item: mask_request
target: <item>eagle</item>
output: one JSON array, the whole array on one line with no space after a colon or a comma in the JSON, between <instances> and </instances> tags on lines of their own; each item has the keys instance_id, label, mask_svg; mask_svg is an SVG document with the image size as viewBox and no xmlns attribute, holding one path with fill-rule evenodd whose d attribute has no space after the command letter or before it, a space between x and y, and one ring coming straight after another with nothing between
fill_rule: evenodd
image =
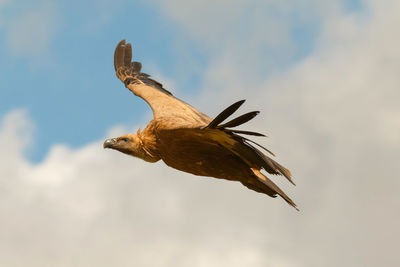
<instances>
[{"instance_id":1,"label":"eagle","mask_svg":"<svg viewBox=\"0 0 400 267\"><path fill-rule=\"evenodd\" d=\"M118 137L105 140L103 146L152 163L162 160L167 165L178 170L200 176L205 176L239 182L249 189L274 197L278 195L297 210L296 204L273 182L261 172L262 170L273 175L281 175L294 185L290 171L265 154L275 155L263 146L244 136L266 136L258 132L232 129L254 118L260 112L256 111L247 113L225 122L246 100L241 100L228 107L213 119L181 100L175 97L158 82L145 73L141 72L142 64L136 61L132 62L132 45L123 40L116 47L114 55L114 64L116 75L132 93L146 101L152 109L153 118L143 130L138 130L136 134L131 133Z\"/></svg>"}]
</instances>

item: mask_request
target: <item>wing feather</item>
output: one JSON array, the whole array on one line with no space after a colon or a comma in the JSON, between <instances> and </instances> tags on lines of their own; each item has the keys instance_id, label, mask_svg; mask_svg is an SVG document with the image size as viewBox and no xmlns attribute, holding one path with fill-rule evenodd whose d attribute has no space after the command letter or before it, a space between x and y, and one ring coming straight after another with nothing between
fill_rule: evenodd
<instances>
[{"instance_id":1,"label":"wing feather","mask_svg":"<svg viewBox=\"0 0 400 267\"><path fill-rule=\"evenodd\" d=\"M294 185L295 185L291 178L291 172L287 169L272 159L265 155L260 151L256 148L250 144L246 143L247 146L258 156L259 160L258 162L261 162L261 165L268 173L278 175L282 175L290 182Z\"/></svg>"},{"instance_id":2,"label":"wing feather","mask_svg":"<svg viewBox=\"0 0 400 267\"><path fill-rule=\"evenodd\" d=\"M273 156L274 156L276 155L265 147L261 145L250 139L243 137L242 137L246 142L250 142L256 145L264 150Z\"/></svg>"},{"instance_id":3,"label":"wing feather","mask_svg":"<svg viewBox=\"0 0 400 267\"><path fill-rule=\"evenodd\" d=\"M124 44L125 46L125 40L121 40L123 41L120 41L115 50L114 55L114 63L115 71L116 71L121 67L125 67L123 63L124 61L125 49Z\"/></svg>"},{"instance_id":4,"label":"wing feather","mask_svg":"<svg viewBox=\"0 0 400 267\"><path fill-rule=\"evenodd\" d=\"M218 126L218 128L232 128L243 124L254 118L255 116L259 114L259 111L254 111L242 115L224 124Z\"/></svg>"},{"instance_id":5,"label":"wing feather","mask_svg":"<svg viewBox=\"0 0 400 267\"><path fill-rule=\"evenodd\" d=\"M166 164L177 169L199 175L209 176L231 180L236 180L251 189L268 195L274 197L278 194L288 203L297 209L293 201L274 183L259 171L264 168L267 172L280 175L285 174L290 178L290 172L286 169L243 140L238 136L227 133L219 129L201 128L181 128L179 129L163 130L158 133L158 139L161 140L161 157Z\"/></svg>"},{"instance_id":6,"label":"wing feather","mask_svg":"<svg viewBox=\"0 0 400 267\"><path fill-rule=\"evenodd\" d=\"M211 121L207 127L208 128L215 128L222 122L234 113L245 101L246 100L241 100L231 105L224 110Z\"/></svg>"},{"instance_id":7,"label":"wing feather","mask_svg":"<svg viewBox=\"0 0 400 267\"><path fill-rule=\"evenodd\" d=\"M226 133L237 142L233 144L228 142L230 145L233 152L242 157L250 163L256 164L261 167L266 171L271 174L283 175L286 178L294 185L295 185L291 178L291 174L289 170L284 167L264 154L250 143L252 143L258 146L274 156L275 156L272 152L263 146L247 138L241 136L236 134L247 134L260 136L263 134L252 132L228 129L226 128L239 126L255 117L260 112L256 111L250 112L240 116L222 125L219 124L235 112L244 102L244 99L233 104L220 113L215 119L213 119L205 129L217 129Z\"/></svg>"},{"instance_id":8,"label":"wing feather","mask_svg":"<svg viewBox=\"0 0 400 267\"><path fill-rule=\"evenodd\" d=\"M266 135L256 132L242 130L228 129L224 129L224 131L232 133L241 134L251 135L253 136L266 137Z\"/></svg>"},{"instance_id":9,"label":"wing feather","mask_svg":"<svg viewBox=\"0 0 400 267\"><path fill-rule=\"evenodd\" d=\"M130 43L126 44L125 46L124 53L125 51L124 58L124 65L130 68L132 64L132 47ZM134 69L133 69L134 71L136 70Z\"/></svg>"},{"instance_id":10,"label":"wing feather","mask_svg":"<svg viewBox=\"0 0 400 267\"><path fill-rule=\"evenodd\" d=\"M169 91L164 88L162 84L155 80L151 79L149 74L141 72L142 64L139 62L132 62L132 46L123 39L116 47L114 55L114 65L117 77L122 81L129 90L146 101L150 106L153 112L154 118L163 117L170 120L172 124L175 118L179 118L179 123L193 127L206 126L212 119L188 104L173 96Z\"/></svg>"}]
</instances>

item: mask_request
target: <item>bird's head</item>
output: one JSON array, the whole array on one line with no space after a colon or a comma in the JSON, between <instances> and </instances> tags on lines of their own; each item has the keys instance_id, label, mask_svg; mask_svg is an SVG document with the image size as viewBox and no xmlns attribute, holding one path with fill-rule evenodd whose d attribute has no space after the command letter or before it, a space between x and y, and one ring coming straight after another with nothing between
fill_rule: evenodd
<instances>
[{"instance_id":1,"label":"bird's head","mask_svg":"<svg viewBox=\"0 0 400 267\"><path fill-rule=\"evenodd\" d=\"M126 154L131 154L138 149L139 144L140 146L140 141L138 137L136 135L132 134L128 134L116 138L106 139L102 147L107 148L114 149Z\"/></svg>"},{"instance_id":2,"label":"bird's head","mask_svg":"<svg viewBox=\"0 0 400 267\"><path fill-rule=\"evenodd\" d=\"M142 141L138 135L132 134L127 134L122 136L115 138L108 139L104 141L103 147L113 149L132 156L137 157L149 162L154 162L160 160L147 152Z\"/></svg>"}]
</instances>

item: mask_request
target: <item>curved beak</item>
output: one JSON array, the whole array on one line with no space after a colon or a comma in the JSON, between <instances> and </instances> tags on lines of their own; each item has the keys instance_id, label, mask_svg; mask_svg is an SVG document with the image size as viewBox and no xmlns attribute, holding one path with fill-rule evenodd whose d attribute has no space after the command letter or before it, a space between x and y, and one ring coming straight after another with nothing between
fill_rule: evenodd
<instances>
[{"instance_id":1,"label":"curved beak","mask_svg":"<svg viewBox=\"0 0 400 267\"><path fill-rule=\"evenodd\" d=\"M113 148L113 146L117 143L117 139L115 138L111 138L113 139L108 139L104 141L103 148Z\"/></svg>"}]
</instances>

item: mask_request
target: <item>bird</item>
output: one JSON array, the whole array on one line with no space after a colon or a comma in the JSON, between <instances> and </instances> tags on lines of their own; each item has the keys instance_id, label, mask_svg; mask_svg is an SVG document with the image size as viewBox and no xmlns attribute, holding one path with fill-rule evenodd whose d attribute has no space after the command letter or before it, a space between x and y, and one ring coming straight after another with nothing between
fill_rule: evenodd
<instances>
[{"instance_id":1,"label":"bird","mask_svg":"<svg viewBox=\"0 0 400 267\"><path fill-rule=\"evenodd\" d=\"M274 198L279 196L295 209L299 210L294 202L269 178L261 172L261 170L273 175L281 175L294 185L291 176L291 172L267 155L275 156L270 150L244 136L266 136L257 132L232 129L253 119L260 111L249 112L225 122L246 100L239 100L225 109L214 118L212 118L174 96L148 74L141 72L142 66L140 62L132 61L132 45L123 40L117 44L114 54L114 64L116 75L133 94L143 99L151 107L153 114L153 118L143 130L139 129L136 134L130 133L118 137L105 140L103 146L143 160L152 163L162 160L168 166L181 171L199 176L205 176L239 182L250 190L265 194Z\"/></svg>"}]
</instances>

